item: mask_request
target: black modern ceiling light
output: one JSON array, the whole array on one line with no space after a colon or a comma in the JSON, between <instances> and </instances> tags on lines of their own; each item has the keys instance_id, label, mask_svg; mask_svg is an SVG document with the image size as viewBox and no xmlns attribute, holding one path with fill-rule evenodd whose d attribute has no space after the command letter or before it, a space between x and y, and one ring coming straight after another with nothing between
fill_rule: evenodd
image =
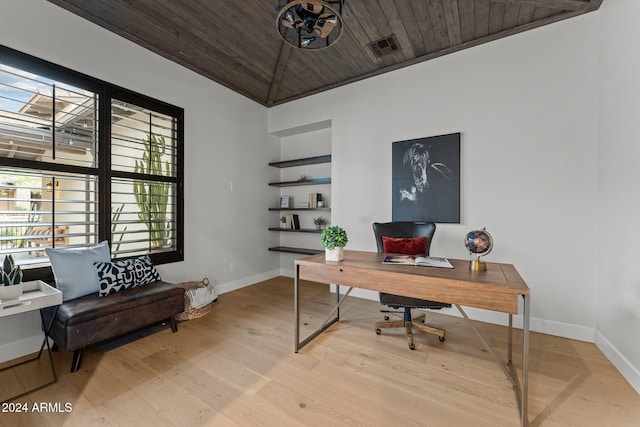
<instances>
[{"instance_id":1,"label":"black modern ceiling light","mask_svg":"<svg viewBox=\"0 0 640 427\"><path fill-rule=\"evenodd\" d=\"M276 24L279 34L284 41L294 47L306 50L315 50L325 48L334 44L341 37L343 30L343 19L341 15L343 0L331 1L323 1L277 0L277 6L278 14L276 20Z\"/></svg>"}]
</instances>

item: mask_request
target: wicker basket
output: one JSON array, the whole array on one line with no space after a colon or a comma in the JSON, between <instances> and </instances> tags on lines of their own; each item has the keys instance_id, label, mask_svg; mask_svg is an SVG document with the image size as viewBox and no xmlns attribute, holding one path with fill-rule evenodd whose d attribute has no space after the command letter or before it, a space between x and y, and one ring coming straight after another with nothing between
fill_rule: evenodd
<instances>
[{"instance_id":1,"label":"wicker basket","mask_svg":"<svg viewBox=\"0 0 640 427\"><path fill-rule=\"evenodd\" d=\"M175 320L180 321L196 319L204 316L210 312L212 308L212 303L210 303L198 308L193 308L192 303L186 291L184 298L185 306L185 311L174 316ZM205 278L201 281L194 281L178 283L177 286L184 288L187 291L194 289L205 287L209 284L208 278Z\"/></svg>"}]
</instances>

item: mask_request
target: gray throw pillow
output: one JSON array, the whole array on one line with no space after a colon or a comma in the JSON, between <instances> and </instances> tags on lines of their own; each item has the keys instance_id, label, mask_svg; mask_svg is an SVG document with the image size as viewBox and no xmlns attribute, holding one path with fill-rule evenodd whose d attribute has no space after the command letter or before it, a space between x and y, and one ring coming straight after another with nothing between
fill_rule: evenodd
<instances>
[{"instance_id":1,"label":"gray throw pillow","mask_svg":"<svg viewBox=\"0 0 640 427\"><path fill-rule=\"evenodd\" d=\"M45 250L50 260L56 283L56 287L62 292L63 298L63 302L69 300L84 296L93 293L98 293L100 288L98 275L93 264L95 262L110 262L110 251L107 240L93 247L77 249L62 249L46 248Z\"/></svg>"}]
</instances>

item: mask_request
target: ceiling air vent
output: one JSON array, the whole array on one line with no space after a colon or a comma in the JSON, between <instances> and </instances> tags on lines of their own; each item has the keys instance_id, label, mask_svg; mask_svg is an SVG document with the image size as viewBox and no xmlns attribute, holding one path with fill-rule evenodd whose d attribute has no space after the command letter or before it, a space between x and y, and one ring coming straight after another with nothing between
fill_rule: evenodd
<instances>
[{"instance_id":1,"label":"ceiling air vent","mask_svg":"<svg viewBox=\"0 0 640 427\"><path fill-rule=\"evenodd\" d=\"M394 35L392 35L381 39L374 42L369 45L373 51L376 56L380 57L400 50L399 46L395 39Z\"/></svg>"}]
</instances>

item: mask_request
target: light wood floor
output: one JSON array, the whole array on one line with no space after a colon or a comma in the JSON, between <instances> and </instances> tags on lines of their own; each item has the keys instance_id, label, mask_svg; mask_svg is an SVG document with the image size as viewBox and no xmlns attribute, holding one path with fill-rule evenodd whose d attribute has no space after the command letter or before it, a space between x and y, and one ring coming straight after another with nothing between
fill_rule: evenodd
<instances>
[{"instance_id":1,"label":"light wood floor","mask_svg":"<svg viewBox=\"0 0 640 427\"><path fill-rule=\"evenodd\" d=\"M447 341L441 344L435 336L416 333L416 351L409 351L402 330L387 330L377 337L371 325L380 318L379 303L351 298L341 311L343 320L295 355L293 351L293 300L291 279L278 278L220 296L212 312L204 318L180 323L177 335L167 329L107 352L95 348L87 352L80 371L70 375L71 354L63 351L54 353L60 381L17 402L27 404L30 413L0 413L1 426L317 426L517 426L519 422L515 396L508 380L460 319L428 312L428 322L447 329ZM533 333L531 339L529 420L532 426L640 426L640 397L593 344ZM304 321L311 327L317 325L329 311L332 298L325 285L305 284L302 288ZM19 385L33 380L33 366L0 373L0 391L6 396ZM501 356L505 356L506 327L478 323L478 327ZM72 403L72 412L34 413L31 406L45 402L64 410L64 403Z\"/></svg>"}]
</instances>

